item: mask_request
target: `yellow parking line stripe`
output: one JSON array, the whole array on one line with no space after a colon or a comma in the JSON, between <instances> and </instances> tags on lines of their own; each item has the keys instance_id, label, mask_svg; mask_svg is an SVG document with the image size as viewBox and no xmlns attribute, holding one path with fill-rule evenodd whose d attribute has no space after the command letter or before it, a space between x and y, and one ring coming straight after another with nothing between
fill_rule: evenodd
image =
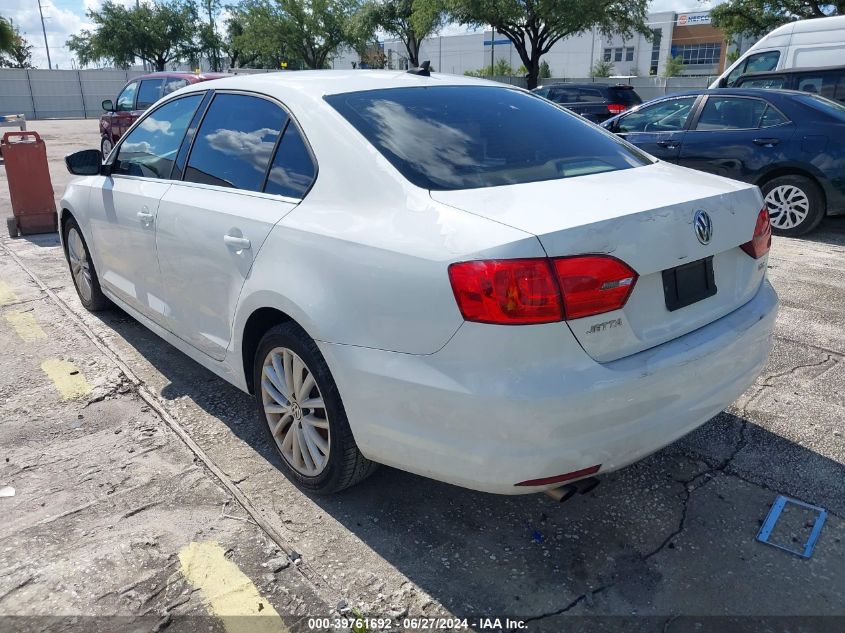
<instances>
[{"instance_id":1,"label":"yellow parking line stripe","mask_svg":"<svg viewBox=\"0 0 845 633\"><path fill-rule=\"evenodd\" d=\"M82 373L70 362L54 358L46 360L41 364L41 368L53 382L56 388L59 392L63 400L66 400L81 396L87 395L90 391L90 386Z\"/></svg>"},{"instance_id":2,"label":"yellow parking line stripe","mask_svg":"<svg viewBox=\"0 0 845 633\"><path fill-rule=\"evenodd\" d=\"M17 296L13 290L4 282L0 280L0 305L16 302Z\"/></svg>"},{"instance_id":3,"label":"yellow parking line stripe","mask_svg":"<svg viewBox=\"0 0 845 633\"><path fill-rule=\"evenodd\" d=\"M225 557L225 551L217 542L207 541L205 542L193 542L184 547L179 553L182 574L195 588L200 589L205 603L210 612L221 619L227 633L289 633L287 628L279 615L266 599L262 597L256 587L237 565Z\"/></svg>"},{"instance_id":4,"label":"yellow parking line stripe","mask_svg":"<svg viewBox=\"0 0 845 633\"><path fill-rule=\"evenodd\" d=\"M5 317L23 341L30 342L40 339L46 339L46 334L37 322L31 312L20 312L16 311L7 313Z\"/></svg>"}]
</instances>

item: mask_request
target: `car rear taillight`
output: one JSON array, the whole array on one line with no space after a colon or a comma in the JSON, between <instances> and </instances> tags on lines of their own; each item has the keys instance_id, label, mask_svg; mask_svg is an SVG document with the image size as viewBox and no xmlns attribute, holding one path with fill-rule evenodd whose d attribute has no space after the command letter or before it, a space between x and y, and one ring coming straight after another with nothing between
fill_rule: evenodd
<instances>
[{"instance_id":1,"label":"car rear taillight","mask_svg":"<svg viewBox=\"0 0 845 633\"><path fill-rule=\"evenodd\" d=\"M771 244L771 228L768 210L765 205L760 211L758 215L752 239L748 242L741 245L742 250L752 257L758 259L769 252Z\"/></svg>"},{"instance_id":2,"label":"car rear taillight","mask_svg":"<svg viewBox=\"0 0 845 633\"><path fill-rule=\"evenodd\" d=\"M586 255L554 259L553 263L562 294L565 320L575 319L620 309L624 306L632 291L638 277L637 273L623 262L611 256L599 255Z\"/></svg>"},{"instance_id":3,"label":"car rear taillight","mask_svg":"<svg viewBox=\"0 0 845 633\"><path fill-rule=\"evenodd\" d=\"M562 311L559 291L547 258L476 261L458 263L450 265L448 272L457 303L464 318L469 321L512 325L553 322L561 320Z\"/></svg>"},{"instance_id":4,"label":"car rear taillight","mask_svg":"<svg viewBox=\"0 0 845 633\"><path fill-rule=\"evenodd\" d=\"M620 114L624 112L628 109L628 106L621 104L614 104L612 103L607 105L607 108L610 113L614 115Z\"/></svg>"},{"instance_id":5,"label":"car rear taillight","mask_svg":"<svg viewBox=\"0 0 845 633\"><path fill-rule=\"evenodd\" d=\"M586 317L622 308L630 295L638 274L618 259L603 255L585 255L552 259L544 258L461 262L449 265L449 277L459 309L465 320L486 323L517 325L543 323Z\"/></svg>"}]
</instances>

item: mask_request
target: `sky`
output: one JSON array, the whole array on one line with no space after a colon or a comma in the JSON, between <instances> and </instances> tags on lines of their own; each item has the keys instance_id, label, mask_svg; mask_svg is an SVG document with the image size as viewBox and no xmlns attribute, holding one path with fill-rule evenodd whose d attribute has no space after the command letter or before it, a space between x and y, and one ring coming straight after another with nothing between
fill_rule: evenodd
<instances>
[{"instance_id":1,"label":"sky","mask_svg":"<svg viewBox=\"0 0 845 633\"><path fill-rule=\"evenodd\" d=\"M63 69L72 68L74 63L73 55L64 44L70 36L91 27L85 15L88 9L97 9L103 0L40 0L45 19L45 26L52 64ZM47 68L47 56L38 8L39 0L2 0L1 15L12 20L32 46L32 62L38 68ZM665 11L689 12L706 10L723 0L653 0L650 4L650 12ZM458 25L450 25L444 28L443 34L466 32L465 28ZM136 0L114 0L131 7Z\"/></svg>"}]
</instances>

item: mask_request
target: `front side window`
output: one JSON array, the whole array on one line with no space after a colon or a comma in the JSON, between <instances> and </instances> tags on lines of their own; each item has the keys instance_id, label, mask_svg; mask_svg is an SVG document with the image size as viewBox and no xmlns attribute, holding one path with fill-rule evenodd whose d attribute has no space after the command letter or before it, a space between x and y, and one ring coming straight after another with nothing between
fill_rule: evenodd
<instances>
[{"instance_id":1,"label":"front side window","mask_svg":"<svg viewBox=\"0 0 845 633\"><path fill-rule=\"evenodd\" d=\"M535 96L513 89L482 86L443 86L383 89L330 95L323 98L333 107L377 149L404 177L417 186L432 190L470 189L558 179L639 167L651 163L646 156L580 118Z\"/></svg>"},{"instance_id":2,"label":"front side window","mask_svg":"<svg viewBox=\"0 0 845 633\"><path fill-rule=\"evenodd\" d=\"M136 109L140 110L148 108L161 98L161 91L162 79L153 79L151 80L144 80L140 82L137 99Z\"/></svg>"},{"instance_id":3,"label":"front side window","mask_svg":"<svg viewBox=\"0 0 845 633\"><path fill-rule=\"evenodd\" d=\"M134 110L135 97L138 86L138 82L130 82L121 92L117 99L116 110L119 111L130 111Z\"/></svg>"},{"instance_id":4,"label":"front side window","mask_svg":"<svg viewBox=\"0 0 845 633\"><path fill-rule=\"evenodd\" d=\"M200 183L260 192L263 187L266 173L277 139L287 120L287 115L279 106L265 99L241 94L217 94L211 104L196 135L186 169L185 180Z\"/></svg>"},{"instance_id":5,"label":"front side window","mask_svg":"<svg viewBox=\"0 0 845 633\"><path fill-rule=\"evenodd\" d=\"M696 126L696 130L726 130L753 129L758 127L767 105L766 103L758 99L729 97L711 97L707 99Z\"/></svg>"},{"instance_id":6,"label":"front side window","mask_svg":"<svg viewBox=\"0 0 845 633\"><path fill-rule=\"evenodd\" d=\"M640 109L624 116L618 120L614 131L622 133L679 131L684 129L688 118L695 101L696 96L690 96L663 101Z\"/></svg>"},{"instance_id":7,"label":"front side window","mask_svg":"<svg viewBox=\"0 0 845 633\"><path fill-rule=\"evenodd\" d=\"M196 94L171 101L149 114L124 139L119 146L117 158L111 173L166 179L170 177L172 166L186 130L203 96L202 94Z\"/></svg>"},{"instance_id":8,"label":"front side window","mask_svg":"<svg viewBox=\"0 0 845 633\"><path fill-rule=\"evenodd\" d=\"M302 198L311 186L316 174L316 168L299 130L294 123L290 122L287 127L280 142L270 170L265 188L265 192L293 198Z\"/></svg>"},{"instance_id":9,"label":"front side window","mask_svg":"<svg viewBox=\"0 0 845 633\"><path fill-rule=\"evenodd\" d=\"M727 87L732 87L741 75L747 73L764 72L776 69L780 55L780 51L768 51L750 56L734 68L727 76L726 83Z\"/></svg>"}]
</instances>

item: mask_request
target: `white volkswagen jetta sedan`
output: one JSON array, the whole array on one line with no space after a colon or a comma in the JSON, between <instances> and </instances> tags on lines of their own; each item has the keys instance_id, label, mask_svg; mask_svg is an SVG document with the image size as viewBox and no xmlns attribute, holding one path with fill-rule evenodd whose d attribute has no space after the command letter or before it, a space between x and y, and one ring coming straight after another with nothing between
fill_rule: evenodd
<instances>
[{"instance_id":1,"label":"white volkswagen jetta sedan","mask_svg":"<svg viewBox=\"0 0 845 633\"><path fill-rule=\"evenodd\" d=\"M588 122L524 90L471 78L384 71L317 71L235 77L183 88L151 107L102 162L98 150L81 151L66 158L74 179L62 199L61 232L73 279L84 307L97 311L112 301L178 349L257 399L260 415L290 477L312 492L333 492L360 481L380 463L473 489L509 494L536 492L625 466L677 439L718 413L752 383L769 355L778 300L765 275L771 228L757 187L658 161Z\"/></svg>"}]
</instances>

